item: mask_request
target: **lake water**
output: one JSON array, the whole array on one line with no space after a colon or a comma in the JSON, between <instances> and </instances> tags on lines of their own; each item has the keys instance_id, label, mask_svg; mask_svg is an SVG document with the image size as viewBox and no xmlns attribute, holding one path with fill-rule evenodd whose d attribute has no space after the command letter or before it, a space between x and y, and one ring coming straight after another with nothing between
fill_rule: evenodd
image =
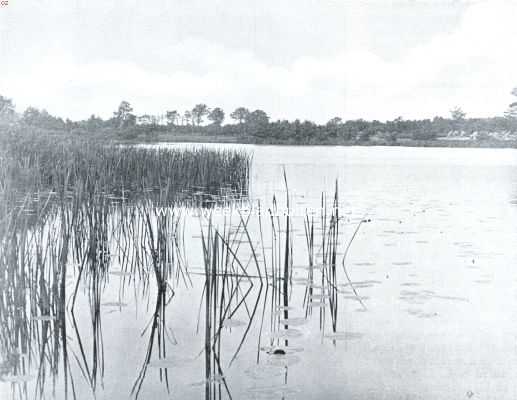
<instances>
[{"instance_id":1,"label":"lake water","mask_svg":"<svg viewBox=\"0 0 517 400\"><path fill-rule=\"evenodd\" d=\"M506 149L464 149L385 147L308 147L202 144L207 147L244 149L253 153L249 199L268 207L275 195L279 205L286 205L285 170L292 209L319 208L323 191L331 201L337 179L343 232L338 249L342 254L361 220L365 219L351 245L344 264L362 303L340 275L337 317L337 340L329 340L328 315L324 331L320 330L320 312L315 310L294 329L288 345L293 351L278 359L262 350L257 365L257 348L268 345L270 316L260 332L260 318L254 318L241 350L233 363L229 364L247 325L223 329L220 353L226 388L216 389L213 398L255 399L469 399L516 399L517 381L513 368L517 363L517 151ZM138 396L143 399L206 399L203 317L197 330L198 313L202 303L204 276L200 273L203 261L199 219L189 215L185 219L185 240L192 285L177 285L165 313L167 352L167 381L153 354ZM95 395L98 399L127 399L144 362L149 342L149 323L154 311L154 287L144 297L138 283L123 286L124 276L113 273L101 291L103 374L98 374ZM90 310L86 292L80 292L75 313L79 336L70 333L70 375L74 377L76 398L93 399L91 386L81 369L79 335L86 360L93 360ZM293 264L299 267L308 264L303 215L292 215ZM304 269L294 268L289 300L289 318L305 318L303 307L304 286L295 283L305 277ZM0 398L24 398L24 392L7 383L0 383ZM56 385L46 384L47 398L63 398L64 383L58 374ZM252 217L249 232L255 242L259 234L257 218ZM29 383L26 398L41 398L34 385ZM249 299L261 299L257 285L251 287ZM253 300L235 318L252 314ZM162 144L154 146L196 146L200 144ZM259 300L257 316L264 310ZM215 218L222 226L224 218ZM116 260L110 268L117 270Z\"/></svg>"}]
</instances>

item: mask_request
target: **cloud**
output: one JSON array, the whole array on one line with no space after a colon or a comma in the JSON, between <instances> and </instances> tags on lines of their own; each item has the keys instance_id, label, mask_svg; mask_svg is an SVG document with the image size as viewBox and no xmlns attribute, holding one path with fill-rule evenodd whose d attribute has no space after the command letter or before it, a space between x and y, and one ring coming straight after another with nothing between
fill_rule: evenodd
<instances>
[{"instance_id":1,"label":"cloud","mask_svg":"<svg viewBox=\"0 0 517 400\"><path fill-rule=\"evenodd\" d=\"M50 112L67 117L84 118L94 113L107 117L122 99L131 101L137 113L162 113L169 109L184 110L199 102L222 107L228 112L240 105L267 110L273 118L310 119L323 122L337 115L346 118L391 119L400 115L406 118L430 118L438 114L445 115L454 105L460 105L472 116L500 115L510 100L509 92L517 83L517 55L513 50L517 41L517 26L512 17L517 14L517 3L506 1L474 2L467 8L457 26L452 31L433 36L430 40L408 49L399 57L387 60L375 52L375 48L364 41L348 40L346 44L325 55L301 54L289 63L275 64L260 57L252 51L192 36L168 45L156 45L146 52L147 62L107 58L95 61L80 61L57 47L33 65L29 73L12 62L0 77L0 84L5 94L15 98L20 109L30 104L47 108ZM347 32L353 36L353 28Z\"/></svg>"}]
</instances>

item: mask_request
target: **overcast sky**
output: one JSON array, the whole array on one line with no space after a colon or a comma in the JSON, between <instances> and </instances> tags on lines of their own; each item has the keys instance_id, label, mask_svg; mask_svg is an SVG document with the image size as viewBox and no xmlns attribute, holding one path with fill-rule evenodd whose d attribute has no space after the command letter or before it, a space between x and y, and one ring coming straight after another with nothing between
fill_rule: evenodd
<instances>
[{"instance_id":1,"label":"overcast sky","mask_svg":"<svg viewBox=\"0 0 517 400\"><path fill-rule=\"evenodd\" d=\"M517 85L517 0L498 1L432 0L170 0L9 0L9 5L0 9L0 94L13 98L19 112L29 105L46 109L53 114L74 119L85 118L94 113L107 118L122 99L130 101L137 114L149 113L156 114L172 109L183 111L199 102L222 107L228 112L239 106L264 109L275 119L307 119L323 122L334 116L350 119L426 118L446 114L458 104L471 116L501 115L511 100L510 90Z\"/></svg>"}]
</instances>

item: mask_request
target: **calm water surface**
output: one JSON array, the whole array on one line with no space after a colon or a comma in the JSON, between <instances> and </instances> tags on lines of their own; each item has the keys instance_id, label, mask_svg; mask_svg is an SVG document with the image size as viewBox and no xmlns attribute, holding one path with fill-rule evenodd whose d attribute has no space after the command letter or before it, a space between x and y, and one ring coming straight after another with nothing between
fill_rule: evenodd
<instances>
[{"instance_id":1,"label":"calm water surface","mask_svg":"<svg viewBox=\"0 0 517 400\"><path fill-rule=\"evenodd\" d=\"M345 285L339 296L338 331L348 333L344 340L329 341L320 330L318 313L314 312L303 325L295 327L300 334L288 341L297 351L279 374L275 364L263 350L257 368L257 351L260 320L253 323L248 338L234 363L227 367L246 327L239 326L224 331L221 352L224 373L232 398L307 399L517 399L517 264L517 151L503 149L455 149L388 147L301 147L204 144L216 148L240 148L253 152L250 198L269 206L274 195L282 205L286 195L283 174L285 168L292 207L319 207L322 191L332 197L336 178L338 182L340 205L345 213L340 251L344 250L359 221L365 218L372 222L363 224L351 246L345 264L365 308ZM147 326L154 310L152 295L142 300L138 287L121 289L123 278L113 274L102 293L102 338L104 353L104 375L96 390L96 399L128 398L145 356L148 343ZM168 391L158 368L149 366L138 398L205 399L202 328L196 333L197 315L201 300L204 276L192 274L192 287L178 287L166 311L166 323L170 333L167 355L175 360L168 369ZM185 239L191 272L199 271L202 265L199 220L194 217L186 217ZM89 337L91 330L87 295L78 299L76 314L86 353L91 346ZM294 216L294 265L308 264L302 218ZM72 356L71 363L77 397L88 399L94 396ZM290 317L302 317L304 287L294 284L290 300ZM11 398L11 385L0 382L0 398ZM303 270L293 269L293 278L303 277ZM71 336L69 346L77 351L78 342ZM59 398L63 382L57 382L55 397ZM159 146L201 146L192 144L160 144ZM255 222L250 228L252 236L259 233ZM119 307L109 306L109 302L123 302ZM261 338L268 337L266 327Z\"/></svg>"}]
</instances>

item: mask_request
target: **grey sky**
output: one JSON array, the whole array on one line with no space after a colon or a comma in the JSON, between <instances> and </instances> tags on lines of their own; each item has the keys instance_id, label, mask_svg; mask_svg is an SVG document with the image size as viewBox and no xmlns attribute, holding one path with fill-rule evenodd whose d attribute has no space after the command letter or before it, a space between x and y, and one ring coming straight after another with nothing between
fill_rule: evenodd
<instances>
[{"instance_id":1,"label":"grey sky","mask_svg":"<svg viewBox=\"0 0 517 400\"><path fill-rule=\"evenodd\" d=\"M184 110L199 102L222 107L228 112L238 106L264 109L274 118L326 120L336 115L346 118L386 119L401 116L409 118L445 115L454 105L460 105L471 115L500 115L510 100L509 92L516 83L517 56L508 50L515 47L517 32L512 16L517 14L516 1L436 1L413 0L384 1L300 0L293 1L201 0L104 1L94 0L10 0L9 6L0 8L0 93L14 98L20 110L30 104L64 117L84 118L93 113L107 117L122 99L130 100L137 113L159 113L169 109Z\"/></svg>"}]
</instances>

